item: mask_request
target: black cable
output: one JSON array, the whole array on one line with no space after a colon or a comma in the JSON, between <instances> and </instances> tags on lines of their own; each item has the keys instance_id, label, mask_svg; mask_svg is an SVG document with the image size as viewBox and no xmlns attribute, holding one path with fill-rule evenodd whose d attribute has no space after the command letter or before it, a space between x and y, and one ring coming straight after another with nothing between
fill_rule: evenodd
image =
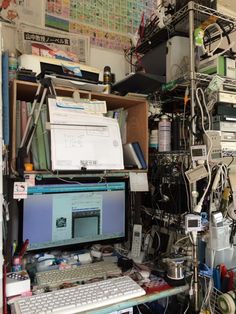
<instances>
[{"instance_id":1,"label":"black cable","mask_svg":"<svg viewBox=\"0 0 236 314\"><path fill-rule=\"evenodd\" d=\"M232 159L230 162L227 166L228 167L233 163L234 159L235 159L233 155L230 156Z\"/></svg>"},{"instance_id":2,"label":"black cable","mask_svg":"<svg viewBox=\"0 0 236 314\"><path fill-rule=\"evenodd\" d=\"M234 237L236 234L236 221L233 221L233 224L231 230L230 237L229 241L231 245L232 244L234 243Z\"/></svg>"},{"instance_id":3,"label":"black cable","mask_svg":"<svg viewBox=\"0 0 236 314\"><path fill-rule=\"evenodd\" d=\"M215 23L219 26L222 32L222 37L226 37L228 45L232 44L230 39L229 34L232 30L234 28L232 28L227 32L224 27L221 21L217 20ZM206 45L208 44L210 50L211 48L212 39L210 35L210 31L208 29L204 32L208 34L207 35L208 39L204 39L204 46L206 50ZM232 56L234 55L232 48L230 48L229 51L229 55ZM230 25L229 23L228 26Z\"/></svg>"}]
</instances>

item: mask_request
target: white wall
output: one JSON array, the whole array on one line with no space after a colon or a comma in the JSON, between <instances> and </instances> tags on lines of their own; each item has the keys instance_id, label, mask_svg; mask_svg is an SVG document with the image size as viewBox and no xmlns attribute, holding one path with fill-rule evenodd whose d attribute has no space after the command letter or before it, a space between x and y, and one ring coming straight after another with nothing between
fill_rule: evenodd
<instances>
[{"instance_id":1,"label":"white wall","mask_svg":"<svg viewBox=\"0 0 236 314\"><path fill-rule=\"evenodd\" d=\"M124 57L124 53L123 53L119 51L113 51L101 48L91 47L90 60L91 66L93 66L99 68L102 72L104 67L104 66L109 65L111 68L111 73L115 73L115 77L116 81L120 80L120 79L124 78L125 74L129 71L129 67L127 62L126 62ZM100 77L100 80L102 80L102 77Z\"/></svg>"},{"instance_id":2,"label":"white wall","mask_svg":"<svg viewBox=\"0 0 236 314\"><path fill-rule=\"evenodd\" d=\"M3 46L3 50L9 50L9 52L15 52L16 44L16 30L15 26L12 26L8 24L3 23L2 32Z\"/></svg>"}]
</instances>

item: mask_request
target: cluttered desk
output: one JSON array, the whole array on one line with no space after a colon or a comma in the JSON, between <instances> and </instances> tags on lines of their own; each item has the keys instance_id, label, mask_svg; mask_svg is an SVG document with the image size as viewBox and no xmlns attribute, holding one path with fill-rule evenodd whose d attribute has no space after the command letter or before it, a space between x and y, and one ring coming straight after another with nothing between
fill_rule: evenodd
<instances>
[{"instance_id":1,"label":"cluttered desk","mask_svg":"<svg viewBox=\"0 0 236 314\"><path fill-rule=\"evenodd\" d=\"M99 252L94 249L89 252L81 254L78 256L74 255L74 264L69 264L62 261L60 265L54 266L46 266L47 270L42 272L42 269L52 261L52 257L45 255L45 259L41 258L37 258L36 267L41 270L35 273L35 278L31 290L29 275L25 270L15 273L10 273L6 276L8 280L7 293L8 296L17 293L17 297L13 296L9 297L9 304L11 305L12 313L84 313L109 313L116 311L115 313L123 313L119 310L126 309L126 313L133 313L132 307L137 305L155 302L159 299L168 297L188 290L188 284L178 287L172 287L167 284L163 278L152 275L151 270L146 267L142 269L143 265L130 264L131 268L126 271L113 262L111 262L116 260L115 255L106 255L106 249L104 252L104 257L105 261L101 261L93 255L99 256ZM131 263L131 260L123 259L121 257L117 259L119 266L125 261ZM108 262L106 256L112 257ZM84 262L78 263L78 259Z\"/></svg>"},{"instance_id":2,"label":"cluttered desk","mask_svg":"<svg viewBox=\"0 0 236 314\"><path fill-rule=\"evenodd\" d=\"M137 249L137 243L132 245L131 256L129 254L123 255L115 243L126 239L127 233L127 186L125 181L120 180L116 182L71 184L38 185L28 188L28 196L23 203L22 249L14 254L13 259L12 271L6 275L6 296L13 313L77 313L90 311L96 313L108 313L152 301L188 290L188 285L184 284L180 287L172 287L162 278L152 272L152 268L145 265L135 263L131 257L141 248ZM78 247L87 247L76 251L68 250Z\"/></svg>"},{"instance_id":3,"label":"cluttered desk","mask_svg":"<svg viewBox=\"0 0 236 314\"><path fill-rule=\"evenodd\" d=\"M188 289L188 285L177 287L172 287L168 286L164 279L155 277L146 271L133 267L132 271L124 272L113 262L100 261L64 269L57 269L39 272L36 273L37 283L31 291L26 291L21 295L29 295L26 297L14 298L10 300L13 313L49 313L53 312L60 313L78 313L90 311L92 313L110 313L115 310L127 309L139 304L148 303L186 291ZM17 274L21 278L14 278L10 280L17 280L22 282L21 289L29 287L29 280L25 271ZM155 289L150 290L150 285L156 285ZM9 287L7 293L12 291Z\"/></svg>"}]
</instances>

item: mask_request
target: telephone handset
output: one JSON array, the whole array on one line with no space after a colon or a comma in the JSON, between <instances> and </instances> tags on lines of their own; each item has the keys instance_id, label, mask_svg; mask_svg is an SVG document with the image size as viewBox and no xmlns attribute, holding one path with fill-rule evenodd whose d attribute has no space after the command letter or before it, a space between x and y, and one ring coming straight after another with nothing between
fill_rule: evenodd
<instances>
[{"instance_id":1,"label":"telephone handset","mask_svg":"<svg viewBox=\"0 0 236 314\"><path fill-rule=\"evenodd\" d=\"M138 224L134 224L133 227L133 233L132 242L131 253L132 257L139 257L141 252L142 238L142 225Z\"/></svg>"}]
</instances>

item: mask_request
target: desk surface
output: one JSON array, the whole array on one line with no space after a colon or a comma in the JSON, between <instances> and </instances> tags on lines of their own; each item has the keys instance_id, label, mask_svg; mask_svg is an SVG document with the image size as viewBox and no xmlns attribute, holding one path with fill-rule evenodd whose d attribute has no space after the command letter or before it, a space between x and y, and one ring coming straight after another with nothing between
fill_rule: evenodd
<instances>
[{"instance_id":1,"label":"desk surface","mask_svg":"<svg viewBox=\"0 0 236 314\"><path fill-rule=\"evenodd\" d=\"M160 299L175 295L179 293L187 291L189 288L188 284L183 286L177 287L176 287L163 291L159 292L155 292L150 294L144 295L144 296L128 300L120 303L114 304L110 306L98 308L95 310L87 311L82 313L91 314L107 314L116 311L124 309L141 304L154 301Z\"/></svg>"}]
</instances>

